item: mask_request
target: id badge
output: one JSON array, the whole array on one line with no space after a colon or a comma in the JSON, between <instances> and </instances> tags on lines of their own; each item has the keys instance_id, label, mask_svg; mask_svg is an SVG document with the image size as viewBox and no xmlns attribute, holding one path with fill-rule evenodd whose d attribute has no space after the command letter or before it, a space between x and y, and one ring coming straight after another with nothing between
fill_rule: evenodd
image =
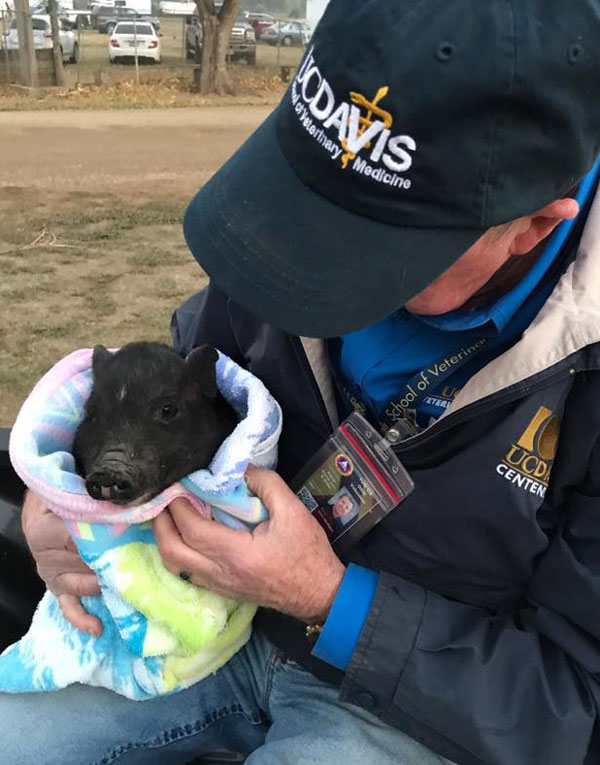
<instances>
[{"instance_id":1,"label":"id badge","mask_svg":"<svg viewBox=\"0 0 600 765\"><path fill-rule=\"evenodd\" d=\"M324 529L336 553L342 556L361 538L410 494L414 488L414 483L386 440L359 414L354 412L343 422L292 482L292 488L303 503Z\"/></svg>"}]
</instances>

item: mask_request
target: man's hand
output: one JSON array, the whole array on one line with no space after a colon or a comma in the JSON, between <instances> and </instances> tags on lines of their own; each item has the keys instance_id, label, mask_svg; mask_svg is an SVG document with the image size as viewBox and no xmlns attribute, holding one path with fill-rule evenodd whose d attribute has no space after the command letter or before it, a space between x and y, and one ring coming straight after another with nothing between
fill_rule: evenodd
<instances>
[{"instance_id":1,"label":"man's hand","mask_svg":"<svg viewBox=\"0 0 600 765\"><path fill-rule=\"evenodd\" d=\"M322 528L276 473L251 467L246 471L249 490L261 499L269 512L269 520L259 525L251 533L231 529L212 521L202 519L187 501L179 498L153 521L159 549L165 565L175 576L185 572L191 575L191 581L218 594L272 608L307 621L325 620L345 572L345 568L335 555Z\"/></svg>"},{"instance_id":2,"label":"man's hand","mask_svg":"<svg viewBox=\"0 0 600 765\"><path fill-rule=\"evenodd\" d=\"M32 554L36 562L38 573L47 586L57 597L64 616L75 627L94 636L102 635L102 624L97 618L90 615L85 611L79 600L80 596L100 594L100 590L96 576L84 563L77 552L76 547L62 520L45 507L37 495L28 490L24 503L22 514L22 527Z\"/></svg>"}]
</instances>

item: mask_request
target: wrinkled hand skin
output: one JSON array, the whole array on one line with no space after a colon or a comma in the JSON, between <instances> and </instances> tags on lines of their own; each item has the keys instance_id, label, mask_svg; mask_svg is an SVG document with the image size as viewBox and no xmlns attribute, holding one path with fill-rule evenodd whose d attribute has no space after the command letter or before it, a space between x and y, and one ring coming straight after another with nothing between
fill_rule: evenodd
<instances>
[{"instance_id":1,"label":"wrinkled hand skin","mask_svg":"<svg viewBox=\"0 0 600 765\"><path fill-rule=\"evenodd\" d=\"M22 512L22 528L31 552L35 560L38 574L47 586L57 597L64 616L75 627L94 636L99 636L102 632L102 624L97 618L87 614L79 600L81 596L99 594L100 590L96 576L86 565L78 554L76 547L62 520L45 506L35 493L27 491Z\"/></svg>"},{"instance_id":2,"label":"wrinkled hand skin","mask_svg":"<svg viewBox=\"0 0 600 765\"><path fill-rule=\"evenodd\" d=\"M177 576L183 571L191 575L191 581L218 594L272 608L307 622L321 622L326 619L345 572L345 567L335 555L322 528L278 475L274 472L250 467L246 473L249 490L261 499L269 512L269 520L259 525L251 533L231 529L209 520L203 520L185 499L175 500L166 511L153 521L159 550L166 567Z\"/></svg>"}]
</instances>

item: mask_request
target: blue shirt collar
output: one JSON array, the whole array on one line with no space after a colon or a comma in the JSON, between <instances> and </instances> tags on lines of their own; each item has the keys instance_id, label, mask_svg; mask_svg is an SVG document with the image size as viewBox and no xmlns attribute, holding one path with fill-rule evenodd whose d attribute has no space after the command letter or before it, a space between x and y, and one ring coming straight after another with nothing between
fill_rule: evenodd
<instances>
[{"instance_id":1,"label":"blue shirt collar","mask_svg":"<svg viewBox=\"0 0 600 765\"><path fill-rule=\"evenodd\" d=\"M499 298L490 306L472 311L457 310L437 316L415 316L432 327L448 331L464 331L487 325L489 329L501 332L544 277L554 261L560 253L576 222L578 217L562 222L551 235L543 252L534 265L517 285L507 293ZM575 199L582 210L590 195L600 168L600 156L593 167L580 183Z\"/></svg>"}]
</instances>

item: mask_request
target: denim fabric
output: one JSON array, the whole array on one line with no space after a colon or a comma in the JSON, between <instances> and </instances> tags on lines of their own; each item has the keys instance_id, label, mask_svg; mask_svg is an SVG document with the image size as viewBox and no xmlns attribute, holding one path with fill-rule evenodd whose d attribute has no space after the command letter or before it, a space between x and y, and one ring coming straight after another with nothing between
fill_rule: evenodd
<instances>
[{"instance_id":1,"label":"denim fabric","mask_svg":"<svg viewBox=\"0 0 600 765\"><path fill-rule=\"evenodd\" d=\"M222 749L248 754L247 765L306 763L357 765L376 762L380 765L441 765L449 762L358 707L339 702L337 689L324 683L287 659L257 630L250 642L218 672L184 691L144 701L131 701L108 690L77 685L55 692L28 694L0 694L0 761L16 765L111 765L185 763L196 755Z\"/></svg>"}]
</instances>

